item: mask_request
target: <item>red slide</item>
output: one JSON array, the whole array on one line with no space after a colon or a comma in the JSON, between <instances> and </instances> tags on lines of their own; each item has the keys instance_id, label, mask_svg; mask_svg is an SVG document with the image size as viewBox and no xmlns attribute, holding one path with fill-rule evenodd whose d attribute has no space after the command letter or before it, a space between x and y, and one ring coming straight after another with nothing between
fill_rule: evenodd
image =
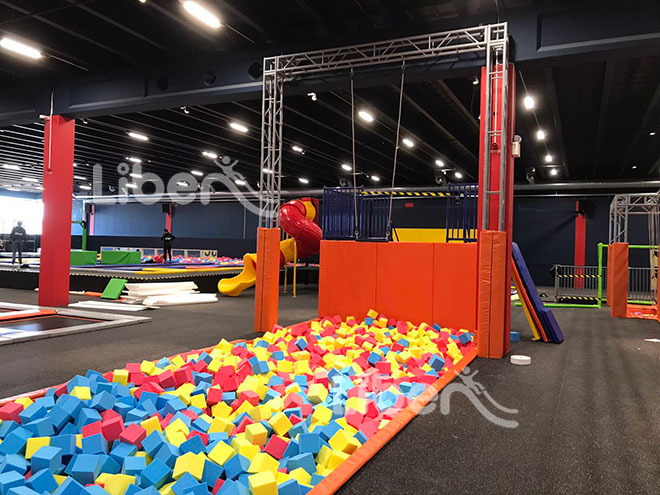
<instances>
[{"instance_id":1,"label":"red slide","mask_svg":"<svg viewBox=\"0 0 660 495\"><path fill-rule=\"evenodd\" d=\"M314 204L312 199L308 198L289 201L280 208L280 227L295 240L297 252L296 254L298 259L308 257L319 252L320 248L320 242L322 238L322 232L318 224L314 222L317 216L317 209ZM280 265L282 266L286 263L294 260L293 244L283 241L280 254Z\"/></svg>"}]
</instances>

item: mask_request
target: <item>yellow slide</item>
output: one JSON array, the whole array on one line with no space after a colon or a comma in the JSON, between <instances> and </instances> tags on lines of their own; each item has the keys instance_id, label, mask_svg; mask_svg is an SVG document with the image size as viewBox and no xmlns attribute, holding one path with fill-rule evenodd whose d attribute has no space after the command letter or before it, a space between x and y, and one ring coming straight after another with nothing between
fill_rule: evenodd
<instances>
[{"instance_id":1,"label":"yellow slide","mask_svg":"<svg viewBox=\"0 0 660 495\"><path fill-rule=\"evenodd\" d=\"M234 277L221 279L218 283L218 289L220 293L230 296L238 296L246 289L256 284L256 271L257 255L253 253L246 253L243 258L244 267L241 273Z\"/></svg>"}]
</instances>

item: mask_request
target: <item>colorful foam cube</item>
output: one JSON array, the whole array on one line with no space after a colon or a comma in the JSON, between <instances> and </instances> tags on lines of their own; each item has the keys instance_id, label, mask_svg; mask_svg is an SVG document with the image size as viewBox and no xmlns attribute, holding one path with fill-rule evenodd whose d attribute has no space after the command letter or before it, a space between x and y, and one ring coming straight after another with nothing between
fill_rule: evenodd
<instances>
[{"instance_id":1,"label":"colorful foam cube","mask_svg":"<svg viewBox=\"0 0 660 495\"><path fill-rule=\"evenodd\" d=\"M268 439L268 432L262 423L255 423L249 425L245 428L245 432L247 440L253 444L261 447L265 446Z\"/></svg>"},{"instance_id":2,"label":"colorful foam cube","mask_svg":"<svg viewBox=\"0 0 660 495\"><path fill-rule=\"evenodd\" d=\"M52 446L41 446L31 457L31 469L34 474L42 469L46 469L53 473L59 473L63 469L62 458L62 449Z\"/></svg>"},{"instance_id":3,"label":"colorful foam cube","mask_svg":"<svg viewBox=\"0 0 660 495\"><path fill-rule=\"evenodd\" d=\"M220 440L209 453L208 456L209 459L219 465L224 466L236 453L233 448Z\"/></svg>"},{"instance_id":4,"label":"colorful foam cube","mask_svg":"<svg viewBox=\"0 0 660 495\"><path fill-rule=\"evenodd\" d=\"M194 477L199 482L202 478L204 468L205 454L196 454L189 452L182 455L176 459L173 471L172 477L176 480L182 477L184 473L188 473Z\"/></svg>"},{"instance_id":5,"label":"colorful foam cube","mask_svg":"<svg viewBox=\"0 0 660 495\"><path fill-rule=\"evenodd\" d=\"M101 463L100 455L80 454L75 457L72 467L70 465L70 474L75 480L84 485L93 483L100 473Z\"/></svg>"},{"instance_id":6,"label":"colorful foam cube","mask_svg":"<svg viewBox=\"0 0 660 495\"><path fill-rule=\"evenodd\" d=\"M154 488L159 489L169 480L172 471L169 467L158 459L154 459L140 474L139 481L140 479L140 486L144 488L151 486L156 487Z\"/></svg>"},{"instance_id":7,"label":"colorful foam cube","mask_svg":"<svg viewBox=\"0 0 660 495\"><path fill-rule=\"evenodd\" d=\"M120 432L119 439L122 442L137 446L139 448L141 447L142 441L146 438L147 434L146 430L142 427L134 423L132 423Z\"/></svg>"},{"instance_id":8,"label":"colorful foam cube","mask_svg":"<svg viewBox=\"0 0 660 495\"><path fill-rule=\"evenodd\" d=\"M135 476L139 475L146 467L146 458L141 456L130 456L125 458L122 468L121 473L130 475Z\"/></svg>"},{"instance_id":9,"label":"colorful foam cube","mask_svg":"<svg viewBox=\"0 0 660 495\"><path fill-rule=\"evenodd\" d=\"M53 473L47 470L42 470L37 473L33 475L26 481L26 485L32 489L40 494L46 492L51 493L59 486L57 482L54 477Z\"/></svg>"},{"instance_id":10,"label":"colorful foam cube","mask_svg":"<svg viewBox=\"0 0 660 495\"><path fill-rule=\"evenodd\" d=\"M268 470L264 472L260 472L249 476L249 488L252 495L278 495L278 491L277 482L274 474Z\"/></svg>"},{"instance_id":11,"label":"colorful foam cube","mask_svg":"<svg viewBox=\"0 0 660 495\"><path fill-rule=\"evenodd\" d=\"M14 471L9 471L0 473L0 495L8 495L9 490L13 488L23 486L25 485L25 481L24 477L20 474Z\"/></svg>"}]
</instances>

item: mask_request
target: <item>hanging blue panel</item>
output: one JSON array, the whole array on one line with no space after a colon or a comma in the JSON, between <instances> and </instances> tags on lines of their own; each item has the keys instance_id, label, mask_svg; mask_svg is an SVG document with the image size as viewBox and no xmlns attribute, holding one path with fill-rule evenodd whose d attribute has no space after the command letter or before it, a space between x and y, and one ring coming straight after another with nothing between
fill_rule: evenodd
<instances>
[{"instance_id":1,"label":"hanging blue panel","mask_svg":"<svg viewBox=\"0 0 660 495\"><path fill-rule=\"evenodd\" d=\"M446 213L446 223L447 241L472 242L477 242L478 184L450 184L448 186L448 203Z\"/></svg>"}]
</instances>

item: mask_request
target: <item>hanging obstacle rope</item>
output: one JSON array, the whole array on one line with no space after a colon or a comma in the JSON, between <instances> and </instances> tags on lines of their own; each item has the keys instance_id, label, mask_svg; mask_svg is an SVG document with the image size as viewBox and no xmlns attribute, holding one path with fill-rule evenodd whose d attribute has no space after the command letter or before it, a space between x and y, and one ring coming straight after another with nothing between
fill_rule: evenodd
<instances>
[{"instance_id":1,"label":"hanging obstacle rope","mask_svg":"<svg viewBox=\"0 0 660 495\"><path fill-rule=\"evenodd\" d=\"M354 205L354 230L355 240L358 240L359 236L358 211L357 199L358 195L356 177L357 176L356 169L355 135L355 120L354 91L354 72L351 68L350 79L351 103L351 114L352 136L352 173L353 183Z\"/></svg>"},{"instance_id":2,"label":"hanging obstacle rope","mask_svg":"<svg viewBox=\"0 0 660 495\"><path fill-rule=\"evenodd\" d=\"M393 164L393 168L391 184L391 191L389 201L389 208L387 225L386 238L388 240L390 239L392 227L392 209L394 193L395 182L399 145L400 147L400 129L402 110L402 103L405 78L405 61L402 65L401 74L401 78L399 96L399 100L397 124L396 130L395 145Z\"/></svg>"}]
</instances>

